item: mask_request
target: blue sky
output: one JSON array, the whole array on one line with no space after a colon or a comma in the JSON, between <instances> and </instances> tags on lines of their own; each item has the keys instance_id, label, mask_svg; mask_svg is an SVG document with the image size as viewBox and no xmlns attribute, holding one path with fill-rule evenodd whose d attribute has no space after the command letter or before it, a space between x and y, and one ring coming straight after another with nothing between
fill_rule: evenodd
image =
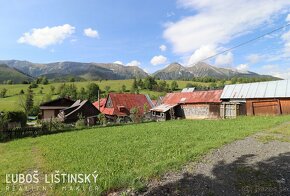
<instances>
[{"instance_id":1,"label":"blue sky","mask_svg":"<svg viewBox=\"0 0 290 196\"><path fill-rule=\"evenodd\" d=\"M290 0L199 0L148 0L144 1L128 0L76 0L72 1L64 0L4 0L1 2L0 21L1 28L0 35L0 59L15 59L43 63L59 61L100 62L118 62L128 66L136 65L151 73L166 66L171 62L179 62L187 66L191 65L205 58L286 24L290 22ZM219 56L208 61L212 65L223 67L228 67L242 71L249 70L265 74L270 74L285 78L290 78L290 26L255 42Z\"/></svg>"}]
</instances>

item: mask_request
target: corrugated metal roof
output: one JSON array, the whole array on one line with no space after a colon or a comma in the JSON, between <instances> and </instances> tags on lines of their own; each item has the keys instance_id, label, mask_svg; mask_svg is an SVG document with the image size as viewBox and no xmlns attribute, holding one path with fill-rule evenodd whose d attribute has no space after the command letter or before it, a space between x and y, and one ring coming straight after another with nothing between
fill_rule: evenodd
<instances>
[{"instance_id":1,"label":"corrugated metal roof","mask_svg":"<svg viewBox=\"0 0 290 196\"><path fill-rule=\"evenodd\" d=\"M277 80L279 81L260 82L254 83L242 84L226 85L221 96L221 99L239 99L260 98L279 98L290 97L290 80Z\"/></svg>"},{"instance_id":2,"label":"corrugated metal roof","mask_svg":"<svg viewBox=\"0 0 290 196\"><path fill-rule=\"evenodd\" d=\"M106 107L106 103L105 103L103 108L101 108L101 112L107 115L125 116L129 115L131 109L135 107L137 107L139 112L139 114L144 114L144 105L146 104L148 108L148 110L152 108L152 104L149 100L151 99L149 97L143 94L136 94L118 93L109 93L107 100L110 99L112 103L112 107L108 108ZM121 106L125 109L120 111L120 107Z\"/></svg>"},{"instance_id":3,"label":"corrugated metal roof","mask_svg":"<svg viewBox=\"0 0 290 196\"><path fill-rule=\"evenodd\" d=\"M105 98L101 98L99 103L99 101L94 102L93 104L96 108L100 110L100 107L102 110L105 105L107 99Z\"/></svg>"},{"instance_id":4,"label":"corrugated metal roof","mask_svg":"<svg viewBox=\"0 0 290 196\"><path fill-rule=\"evenodd\" d=\"M190 87L192 88L185 88L180 92L194 92L195 91L195 87Z\"/></svg>"},{"instance_id":5,"label":"corrugated metal roof","mask_svg":"<svg viewBox=\"0 0 290 196\"><path fill-rule=\"evenodd\" d=\"M183 104L190 103L219 103L221 102L220 97L222 93L222 90L213 90L209 91L198 91L182 93L181 92L177 93L168 93L164 98L162 102L164 104L176 104L185 103Z\"/></svg>"},{"instance_id":6,"label":"corrugated metal roof","mask_svg":"<svg viewBox=\"0 0 290 196\"><path fill-rule=\"evenodd\" d=\"M162 104L160 105L155 107L151 109L151 111L164 112L165 112L178 105L179 104Z\"/></svg>"}]
</instances>

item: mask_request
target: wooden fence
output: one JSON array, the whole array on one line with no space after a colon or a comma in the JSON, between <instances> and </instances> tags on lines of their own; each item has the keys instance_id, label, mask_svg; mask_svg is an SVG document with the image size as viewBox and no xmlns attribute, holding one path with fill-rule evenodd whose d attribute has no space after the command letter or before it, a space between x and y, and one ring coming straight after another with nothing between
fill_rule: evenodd
<instances>
[{"instance_id":1,"label":"wooden fence","mask_svg":"<svg viewBox=\"0 0 290 196\"><path fill-rule=\"evenodd\" d=\"M39 127L26 127L24 128L20 128L6 129L2 131L0 131L0 141L3 142L11 140L18 138L20 138L32 136L32 137L40 135L45 134L48 132Z\"/></svg>"}]
</instances>

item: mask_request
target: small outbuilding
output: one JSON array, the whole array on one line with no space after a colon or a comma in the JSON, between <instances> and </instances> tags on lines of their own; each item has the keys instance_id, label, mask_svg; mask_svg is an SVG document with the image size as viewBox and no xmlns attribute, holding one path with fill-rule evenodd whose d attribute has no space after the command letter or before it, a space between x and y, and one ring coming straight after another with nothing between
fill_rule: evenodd
<instances>
[{"instance_id":1,"label":"small outbuilding","mask_svg":"<svg viewBox=\"0 0 290 196\"><path fill-rule=\"evenodd\" d=\"M57 99L43 103L40 105L41 117L42 120L48 120L46 119L56 118L60 112L60 111L69 107L76 102L68 98L59 98Z\"/></svg>"},{"instance_id":2,"label":"small outbuilding","mask_svg":"<svg viewBox=\"0 0 290 196\"><path fill-rule=\"evenodd\" d=\"M95 125L97 120L97 117L100 112L91 102L87 100L81 101L82 100L77 100L74 104L70 106L70 107L63 110L58 114L58 118L62 121L60 122L69 123L74 123L76 122L82 117L87 125Z\"/></svg>"},{"instance_id":3,"label":"small outbuilding","mask_svg":"<svg viewBox=\"0 0 290 196\"><path fill-rule=\"evenodd\" d=\"M167 120L179 118L192 119L211 119L220 117L220 106L221 102L220 97L222 90L212 90L210 91L196 91L190 92L168 93L164 98L162 104L158 106L151 109L152 118L156 120Z\"/></svg>"},{"instance_id":4,"label":"small outbuilding","mask_svg":"<svg viewBox=\"0 0 290 196\"><path fill-rule=\"evenodd\" d=\"M256 115L275 115L290 114L290 80L279 80L277 81L261 82L244 84L226 85L223 92L221 96L221 100L226 104L230 104L235 103L240 104L240 110L242 110L244 114L251 116Z\"/></svg>"}]
</instances>

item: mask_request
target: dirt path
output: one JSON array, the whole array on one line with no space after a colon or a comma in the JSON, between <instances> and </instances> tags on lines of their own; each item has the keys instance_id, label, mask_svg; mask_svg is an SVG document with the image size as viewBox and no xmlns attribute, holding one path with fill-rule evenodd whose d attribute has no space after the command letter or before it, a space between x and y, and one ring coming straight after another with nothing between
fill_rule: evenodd
<instances>
[{"instance_id":1,"label":"dirt path","mask_svg":"<svg viewBox=\"0 0 290 196\"><path fill-rule=\"evenodd\" d=\"M201 162L197 163L193 163L183 168L182 172L176 173L170 173L166 175L159 181L153 181L148 186L147 192L141 193L135 193L132 195L222 195L290 195L290 123L279 126L275 129L260 133L242 140L231 143L205 156ZM285 134L282 133L286 128L288 132Z\"/></svg>"},{"instance_id":2,"label":"dirt path","mask_svg":"<svg viewBox=\"0 0 290 196\"><path fill-rule=\"evenodd\" d=\"M32 146L32 148L31 150L33 155L33 160L31 160L34 164L33 168L32 168L25 173L28 173L33 174L33 172L37 171L40 177L39 178L40 182L44 182L44 178L43 177L44 173L43 172L43 168L45 164L45 161L41 153L41 150L36 147L37 146ZM47 187L46 185L42 183L39 183L33 186L28 186L29 188L21 195L34 196L39 196L39 195L43 196L47 195L46 190L45 190L40 187ZM31 188L34 187L33 189Z\"/></svg>"}]
</instances>

